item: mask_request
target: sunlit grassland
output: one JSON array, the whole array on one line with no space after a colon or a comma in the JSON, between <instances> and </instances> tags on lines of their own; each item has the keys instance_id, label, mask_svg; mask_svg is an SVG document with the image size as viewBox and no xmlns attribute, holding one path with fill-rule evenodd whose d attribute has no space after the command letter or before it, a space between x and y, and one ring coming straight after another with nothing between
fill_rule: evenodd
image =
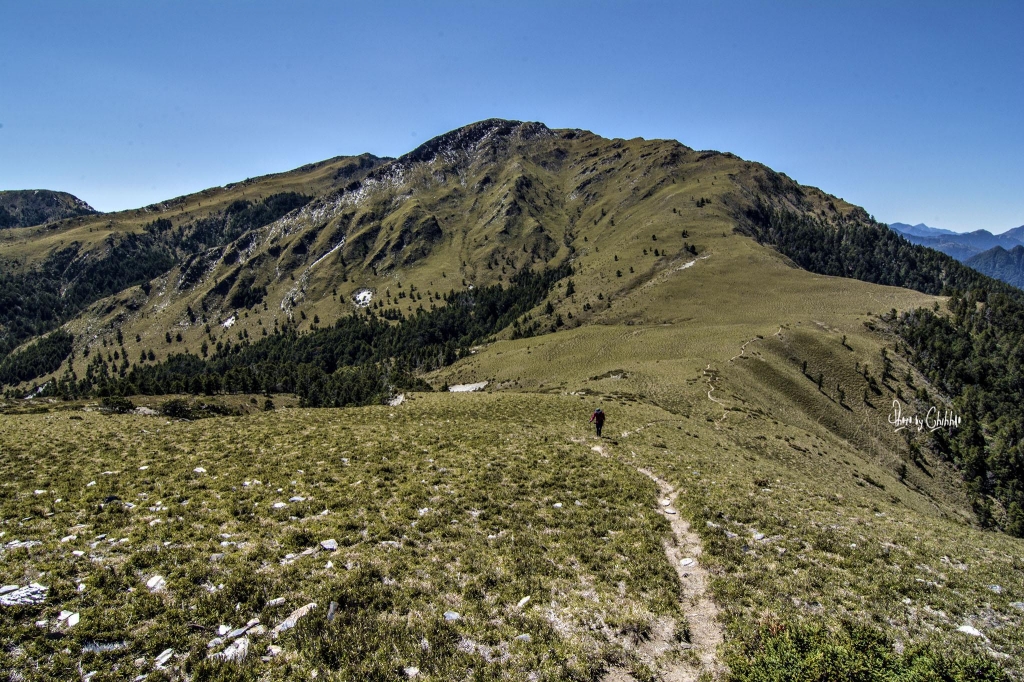
<instances>
[{"instance_id":1,"label":"sunlit grassland","mask_svg":"<svg viewBox=\"0 0 1024 682\"><path fill-rule=\"evenodd\" d=\"M287 410L244 417L168 423L164 418L63 412L2 417L2 542L38 540L42 545L3 551L2 583L49 585L45 605L4 610L0 667L31 679L67 679L96 669L98 679L129 679L152 670L155 655L174 647L169 675L282 679L320 674L321 679L390 679L415 666L426 679L454 679L471 669L484 678L588 679L607 664L632 665L629 643L644 636L656 618L679 618L675 577L660 548L668 526L656 512L656 488L630 466L567 440L575 416L565 411L567 400L443 395L418 397L402 406L340 410ZM261 662L270 638L254 636L251 654L243 666L205 661L218 625L240 626L256 616L270 629L296 608L314 601L319 606L277 641L284 653ZM60 610L81 612L81 623L65 629L55 621ZM106 653L83 653L83 646L123 642L126 648ZM166 577L166 590L150 594L145 584L154 574ZM330 538L338 541L338 550L301 554ZM335 619L326 621L330 602L340 605ZM285 604L267 608L268 602L280 596ZM445 620L448 610L461 614L459 620Z\"/></svg>"}]
</instances>

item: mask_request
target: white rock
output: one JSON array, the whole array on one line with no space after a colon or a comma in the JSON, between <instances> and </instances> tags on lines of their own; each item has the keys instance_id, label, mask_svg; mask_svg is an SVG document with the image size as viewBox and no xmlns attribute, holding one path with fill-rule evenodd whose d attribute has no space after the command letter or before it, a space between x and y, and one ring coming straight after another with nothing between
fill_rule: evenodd
<instances>
[{"instance_id":1,"label":"white rock","mask_svg":"<svg viewBox=\"0 0 1024 682\"><path fill-rule=\"evenodd\" d=\"M47 595L49 588L36 583L31 584L6 593L0 596L0 606L12 606L35 605L43 603Z\"/></svg>"},{"instance_id":2,"label":"white rock","mask_svg":"<svg viewBox=\"0 0 1024 682\"><path fill-rule=\"evenodd\" d=\"M286 598L280 597L269 600L266 604L266 608L273 607L284 604Z\"/></svg>"},{"instance_id":3,"label":"white rock","mask_svg":"<svg viewBox=\"0 0 1024 682\"><path fill-rule=\"evenodd\" d=\"M514 638L516 642L517 641L528 643L532 641L531 635L525 633L519 635Z\"/></svg>"},{"instance_id":4,"label":"white rock","mask_svg":"<svg viewBox=\"0 0 1024 682\"><path fill-rule=\"evenodd\" d=\"M338 548L338 542L334 539L329 539L327 540L321 541L320 546L325 550L335 552Z\"/></svg>"},{"instance_id":5,"label":"white rock","mask_svg":"<svg viewBox=\"0 0 1024 682\"><path fill-rule=\"evenodd\" d=\"M96 481L92 481L87 484L87 487L91 487L96 485Z\"/></svg>"},{"instance_id":6,"label":"white rock","mask_svg":"<svg viewBox=\"0 0 1024 682\"><path fill-rule=\"evenodd\" d=\"M19 585L5 585L0 588L0 595L6 594L13 591L19 589Z\"/></svg>"},{"instance_id":7,"label":"white rock","mask_svg":"<svg viewBox=\"0 0 1024 682\"><path fill-rule=\"evenodd\" d=\"M76 625L80 622L80 615L78 612L71 614L67 620L67 624L70 628Z\"/></svg>"},{"instance_id":8,"label":"white rock","mask_svg":"<svg viewBox=\"0 0 1024 682\"><path fill-rule=\"evenodd\" d=\"M531 598L530 596L526 596L521 599L517 604L517 608L522 608L528 604Z\"/></svg>"},{"instance_id":9,"label":"white rock","mask_svg":"<svg viewBox=\"0 0 1024 682\"><path fill-rule=\"evenodd\" d=\"M166 581L164 577L160 575L154 575L147 581L146 585L149 590L154 593L164 589L166 585Z\"/></svg>"},{"instance_id":10,"label":"white rock","mask_svg":"<svg viewBox=\"0 0 1024 682\"><path fill-rule=\"evenodd\" d=\"M996 594L1002 594L1003 590L1003 588L999 585L989 585L988 587L990 591L991 591Z\"/></svg>"},{"instance_id":11,"label":"white rock","mask_svg":"<svg viewBox=\"0 0 1024 682\"><path fill-rule=\"evenodd\" d=\"M958 631L973 637L985 637L982 632L973 627L969 625L962 625L956 629Z\"/></svg>"},{"instance_id":12,"label":"white rock","mask_svg":"<svg viewBox=\"0 0 1024 682\"><path fill-rule=\"evenodd\" d=\"M212 649L217 647L223 644L224 640L220 637L216 637L208 642L207 648Z\"/></svg>"},{"instance_id":13,"label":"white rock","mask_svg":"<svg viewBox=\"0 0 1024 682\"><path fill-rule=\"evenodd\" d=\"M205 468L201 467L195 467L193 470L194 473L201 474L208 472Z\"/></svg>"},{"instance_id":14,"label":"white rock","mask_svg":"<svg viewBox=\"0 0 1024 682\"><path fill-rule=\"evenodd\" d=\"M456 621L461 619L461 615L457 612L453 611L447 611L443 614L446 621Z\"/></svg>"},{"instance_id":15,"label":"white rock","mask_svg":"<svg viewBox=\"0 0 1024 682\"><path fill-rule=\"evenodd\" d=\"M74 612L66 610L62 610L59 614L57 618L58 622L62 622L68 619Z\"/></svg>"},{"instance_id":16,"label":"white rock","mask_svg":"<svg viewBox=\"0 0 1024 682\"><path fill-rule=\"evenodd\" d=\"M301 496L294 496L289 499L289 502L301 502L305 501L305 498Z\"/></svg>"},{"instance_id":17,"label":"white rock","mask_svg":"<svg viewBox=\"0 0 1024 682\"><path fill-rule=\"evenodd\" d=\"M174 653L174 651L172 648L168 648L159 654L154 661L154 664L158 669L161 668L170 660Z\"/></svg>"},{"instance_id":18,"label":"white rock","mask_svg":"<svg viewBox=\"0 0 1024 682\"><path fill-rule=\"evenodd\" d=\"M1012 602L1008 605L1011 607L1019 610L1024 611L1024 602L1023 602L1017 601L1019 602Z\"/></svg>"},{"instance_id":19,"label":"white rock","mask_svg":"<svg viewBox=\"0 0 1024 682\"><path fill-rule=\"evenodd\" d=\"M325 569L331 569L335 566L334 565L332 561L328 561L325 565Z\"/></svg>"},{"instance_id":20,"label":"white rock","mask_svg":"<svg viewBox=\"0 0 1024 682\"><path fill-rule=\"evenodd\" d=\"M281 654L283 650L280 646L274 645L268 645L267 652L267 657L275 657Z\"/></svg>"},{"instance_id":21,"label":"white rock","mask_svg":"<svg viewBox=\"0 0 1024 682\"><path fill-rule=\"evenodd\" d=\"M72 551L72 554L77 557L81 557L85 555L85 552L81 550L76 550Z\"/></svg>"},{"instance_id":22,"label":"white rock","mask_svg":"<svg viewBox=\"0 0 1024 682\"><path fill-rule=\"evenodd\" d=\"M34 490L34 492L35 495L41 495L46 494L47 491L45 490L38 489Z\"/></svg>"},{"instance_id":23,"label":"white rock","mask_svg":"<svg viewBox=\"0 0 1024 682\"><path fill-rule=\"evenodd\" d=\"M404 668L404 673L405 671L406 676L412 678L419 674L419 668L414 666L409 666Z\"/></svg>"},{"instance_id":24,"label":"white rock","mask_svg":"<svg viewBox=\"0 0 1024 682\"><path fill-rule=\"evenodd\" d=\"M430 510L429 508L425 507L423 508L418 509L418 513L421 517L427 514Z\"/></svg>"},{"instance_id":25,"label":"white rock","mask_svg":"<svg viewBox=\"0 0 1024 682\"><path fill-rule=\"evenodd\" d=\"M222 636L228 633L232 629L230 625L222 624L218 626L217 631L218 635Z\"/></svg>"},{"instance_id":26,"label":"white rock","mask_svg":"<svg viewBox=\"0 0 1024 682\"><path fill-rule=\"evenodd\" d=\"M753 534L753 538L756 542L757 541L763 540L765 537L764 533L756 532Z\"/></svg>"},{"instance_id":27,"label":"white rock","mask_svg":"<svg viewBox=\"0 0 1024 682\"><path fill-rule=\"evenodd\" d=\"M210 655L210 658L218 659L223 661L240 662L246 658L249 652L249 639L245 637L241 637L233 642L223 651L219 653Z\"/></svg>"},{"instance_id":28,"label":"white rock","mask_svg":"<svg viewBox=\"0 0 1024 682\"><path fill-rule=\"evenodd\" d=\"M692 558L684 558L679 561L681 566L689 566L694 564L695 560Z\"/></svg>"},{"instance_id":29,"label":"white rock","mask_svg":"<svg viewBox=\"0 0 1024 682\"><path fill-rule=\"evenodd\" d=\"M318 605L315 603L310 603L295 610L283 621L271 631L271 636L275 639L284 631L294 628L299 620L306 615Z\"/></svg>"},{"instance_id":30,"label":"white rock","mask_svg":"<svg viewBox=\"0 0 1024 682\"><path fill-rule=\"evenodd\" d=\"M665 513L671 515L676 515L677 513L676 509L670 508L665 508Z\"/></svg>"},{"instance_id":31,"label":"white rock","mask_svg":"<svg viewBox=\"0 0 1024 682\"><path fill-rule=\"evenodd\" d=\"M139 467L139 470L142 471L148 470L149 466L150 465L143 465Z\"/></svg>"},{"instance_id":32,"label":"white rock","mask_svg":"<svg viewBox=\"0 0 1024 682\"><path fill-rule=\"evenodd\" d=\"M487 381L480 382L469 384L461 384L449 386L449 392L472 392L482 390L488 385Z\"/></svg>"},{"instance_id":33,"label":"white rock","mask_svg":"<svg viewBox=\"0 0 1024 682\"><path fill-rule=\"evenodd\" d=\"M69 535L62 538L61 537L60 543L64 543L76 540L78 536L74 535Z\"/></svg>"},{"instance_id":34,"label":"white rock","mask_svg":"<svg viewBox=\"0 0 1024 682\"><path fill-rule=\"evenodd\" d=\"M287 503L283 502L276 502L271 505L273 509L278 509L283 508L287 506Z\"/></svg>"}]
</instances>

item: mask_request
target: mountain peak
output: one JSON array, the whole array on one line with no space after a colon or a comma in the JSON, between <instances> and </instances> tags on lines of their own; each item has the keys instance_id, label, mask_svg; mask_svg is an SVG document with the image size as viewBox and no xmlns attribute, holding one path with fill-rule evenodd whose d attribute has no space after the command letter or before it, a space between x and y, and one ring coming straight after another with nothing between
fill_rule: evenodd
<instances>
[{"instance_id":1,"label":"mountain peak","mask_svg":"<svg viewBox=\"0 0 1024 682\"><path fill-rule=\"evenodd\" d=\"M94 214L98 212L84 201L69 193L42 189L0 191L0 229L32 226L72 217Z\"/></svg>"},{"instance_id":2,"label":"mountain peak","mask_svg":"<svg viewBox=\"0 0 1024 682\"><path fill-rule=\"evenodd\" d=\"M439 155L454 152L471 152L499 139L517 138L523 140L553 134L543 123L491 118L463 126L433 138L398 159L399 162L429 162Z\"/></svg>"}]
</instances>

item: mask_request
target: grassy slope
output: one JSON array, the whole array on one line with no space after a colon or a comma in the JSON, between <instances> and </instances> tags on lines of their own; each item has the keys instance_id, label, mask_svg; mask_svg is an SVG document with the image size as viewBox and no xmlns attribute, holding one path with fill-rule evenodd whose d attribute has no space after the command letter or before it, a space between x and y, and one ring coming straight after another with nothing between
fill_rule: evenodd
<instances>
[{"instance_id":1,"label":"grassy slope","mask_svg":"<svg viewBox=\"0 0 1024 682\"><path fill-rule=\"evenodd\" d=\"M449 175L412 168L404 185L380 185L348 210L353 224L369 214L341 250L301 276L314 256L327 251L338 217L267 235L285 248L262 272L287 262L290 248L306 229L318 235L295 275L271 281L268 311L239 312L238 327L213 329L218 340L287 318L280 302L301 290L296 312L328 322L352 309L347 296L358 287L438 289L495 281L502 270L481 265L494 256L524 265L522 246L545 230L557 247L552 261L576 249L575 295L557 289L551 300L569 327L555 334L493 344L429 379L436 385L488 379L508 396L429 396L394 409L305 412L172 426L181 432L145 435L146 448L181 464L168 466L166 490L182 488L192 467L174 445L197 451L202 434L243 433L247 448L267 429L279 434L262 446L289 467L294 457L335 467L347 440L333 431L327 443L315 435L323 419L362 420L366 440L400 439L407 469L423 465L412 458L434 433L468 444L455 472L469 476L524 445L539 457L583 457L579 486L596 484L593 471L608 472L623 489L655 490L633 474L632 465L647 466L685 490L685 511L704 536L706 557L716 572L713 589L726 613L728 650L737 669L760 640L759 625L784 630L799 622L833 624L845 615L882 627L902 646L931 637L942 647L992 649L992 656L1022 656L1021 612L1008 604L1024 599L1021 541L975 530L955 474L938 461L911 460L906 441L885 422L896 390L910 396L899 361L893 379L863 401L865 363L877 380L887 336L869 329L885 311L933 304L936 299L918 293L811 274L795 269L776 253L732 232L734 208L766 176L763 168L726 155L704 156L669 142L609 141L584 134L570 140L545 138L546 150L499 167L480 159ZM201 327L180 324L189 296L168 292L125 328L128 358L135 359L134 332L161 355L169 319L192 351L207 336ZM580 630L548 662L551 674L630 657L629 651ZM403 264L390 245L424 214L438 215L446 234L425 257ZM604 406L617 441L604 461L568 439L581 437L582 422L597 403ZM644 579L648 594L623 603L649 625L655 614L673 615L660 593L662 568ZM41 416L8 421L4 443L18 444L21 428L54 429L38 437L65 440L72 424ZM657 568L665 558L650 537L667 532L653 522L637 535L644 561ZM849 212L853 207L804 187L803 210ZM374 602L384 614L437 613L416 602L388 600ZM125 437L153 422L138 417L96 422ZM51 539L50 551L67 554L53 539L66 531L42 519L26 528ZM286 645L299 668L319 665L307 642ZM590 186L598 198L585 202L581 183L607 165L620 173ZM492 644L508 640L504 619L472 634ZM515 192L528 217L509 224L500 211ZM117 312L79 320L102 339ZM528 459L508 463L530 481L547 471ZM365 262L346 251L377 225ZM518 672L541 665L513 649L509 665ZM325 594L297 579L295 604ZM572 551L586 553L608 541L583 535ZM983 643L955 631L968 621L988 635ZM682 251L684 229L703 258L680 270L694 258ZM239 487L214 504L227 508L250 494ZM39 484L9 464L22 493ZM481 493L506 494L485 478L470 478ZM382 654L387 666L404 666L412 654ZM533 502L544 499L543 485L515 495ZM598 576L575 587L600 591L609 578ZM245 453L222 460L224 466L251 467ZM654 171L675 153L681 154L669 176ZM823 392L800 371L806 360L810 377L823 373ZM576 465L560 458L558 465L575 477ZM452 543L476 547L474 538L458 536ZM79 449L92 454L97 443L85 438ZM200 552L183 558L183 565L199 565ZM382 251L377 274L365 266ZM347 282L340 281L341 257L346 255ZM690 199L704 196L713 203L699 208ZM524 190L515 180L525 174L533 184ZM187 639L198 649L207 633ZM212 450L233 452L223 439ZM615 505L639 500L631 492ZM840 405L836 383L847 395ZM14 524L18 509L4 515Z\"/></svg>"}]
</instances>

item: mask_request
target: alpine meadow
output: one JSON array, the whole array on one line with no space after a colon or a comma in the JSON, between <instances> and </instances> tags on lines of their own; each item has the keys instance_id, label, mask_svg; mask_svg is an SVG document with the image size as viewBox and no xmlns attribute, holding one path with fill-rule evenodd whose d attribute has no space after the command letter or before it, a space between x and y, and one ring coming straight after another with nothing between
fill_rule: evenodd
<instances>
[{"instance_id":1,"label":"alpine meadow","mask_svg":"<svg viewBox=\"0 0 1024 682\"><path fill-rule=\"evenodd\" d=\"M601 682L838 680L947 681L1024 680L1024 292L892 231L859 207L731 153L693 150L674 140L618 139L531 122L488 119L446 133L399 157L339 157L126 211L102 214L69 194L0 191L0 668L8 680L572 680ZM598 407L608 416L600 438L586 421Z\"/></svg>"}]
</instances>

